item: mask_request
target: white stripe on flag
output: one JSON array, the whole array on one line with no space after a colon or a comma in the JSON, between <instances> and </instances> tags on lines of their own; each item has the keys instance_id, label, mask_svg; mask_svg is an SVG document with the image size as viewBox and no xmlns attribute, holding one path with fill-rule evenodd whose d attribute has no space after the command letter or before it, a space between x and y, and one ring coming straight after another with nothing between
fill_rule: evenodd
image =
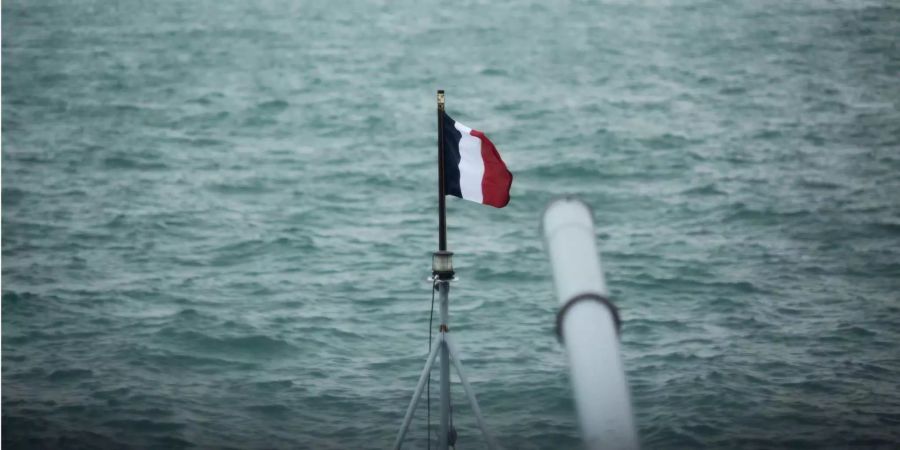
<instances>
[{"instance_id":1,"label":"white stripe on flag","mask_svg":"<svg viewBox=\"0 0 900 450\"><path fill-rule=\"evenodd\" d=\"M475 137L470 134L471 129L457 122L455 124L456 129L460 131L461 137L459 144L460 158L459 168L460 178L460 189L463 198L469 200L479 203L483 201L482 181L484 173L484 162L481 155L481 140Z\"/></svg>"}]
</instances>

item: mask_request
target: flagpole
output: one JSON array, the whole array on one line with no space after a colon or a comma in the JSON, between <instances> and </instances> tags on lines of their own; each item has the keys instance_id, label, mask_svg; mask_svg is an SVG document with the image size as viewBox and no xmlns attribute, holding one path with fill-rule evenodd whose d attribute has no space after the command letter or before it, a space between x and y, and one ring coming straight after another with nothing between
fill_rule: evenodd
<instances>
[{"instance_id":1,"label":"flagpole","mask_svg":"<svg viewBox=\"0 0 900 450\"><path fill-rule=\"evenodd\" d=\"M463 372L458 353L450 343L449 330L449 292L450 282L456 281L452 260L453 252L447 251L446 238L444 150L444 113L445 99L443 90L437 90L438 137L439 199L439 250L433 253L432 266L432 288L439 292L440 306L440 314L439 337L430 354L404 418L403 424L394 444L394 449L399 450L411 421L412 415L416 408L426 382L430 381L432 368L440 354L440 422L437 446L438 450L448 450L449 446L455 448L457 433L452 424L452 415L450 373L451 362L456 366L457 372L471 404L478 424L485 436L489 449L494 450L498 447L488 433L474 394ZM429 446L432 437L428 435Z\"/></svg>"},{"instance_id":2,"label":"flagpole","mask_svg":"<svg viewBox=\"0 0 900 450\"><path fill-rule=\"evenodd\" d=\"M444 154L443 121L445 99L443 90L438 90L437 95L438 140L438 160L439 178L438 182L439 192L439 251L447 251L446 236L445 187Z\"/></svg>"},{"instance_id":3,"label":"flagpole","mask_svg":"<svg viewBox=\"0 0 900 450\"><path fill-rule=\"evenodd\" d=\"M442 343L440 353L440 422L438 440L438 450L448 450L449 445L455 445L455 436L451 439L450 412L450 356L445 337L449 330L448 325L449 282L453 277L451 253L447 251L446 234L445 187L443 119L444 115L445 99L443 90L438 90L437 94L439 182L439 251L435 253L434 261L438 263L433 276L438 280L436 288L439 292L440 302L440 339Z\"/></svg>"}]
</instances>

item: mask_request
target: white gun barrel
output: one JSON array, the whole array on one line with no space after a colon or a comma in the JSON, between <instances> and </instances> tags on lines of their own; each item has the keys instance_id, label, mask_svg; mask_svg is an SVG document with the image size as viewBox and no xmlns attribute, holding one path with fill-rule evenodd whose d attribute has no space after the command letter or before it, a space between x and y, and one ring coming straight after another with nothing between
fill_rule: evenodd
<instances>
[{"instance_id":1,"label":"white gun barrel","mask_svg":"<svg viewBox=\"0 0 900 450\"><path fill-rule=\"evenodd\" d=\"M554 200L547 208L542 219L542 228L552 268L556 291L561 307L557 321L557 330L566 347L571 369L571 381L585 447L591 449L639 449L627 383L620 354L618 330L619 321L617 309L607 298L608 293L595 241L595 233L591 210L581 201L570 198Z\"/></svg>"}]
</instances>

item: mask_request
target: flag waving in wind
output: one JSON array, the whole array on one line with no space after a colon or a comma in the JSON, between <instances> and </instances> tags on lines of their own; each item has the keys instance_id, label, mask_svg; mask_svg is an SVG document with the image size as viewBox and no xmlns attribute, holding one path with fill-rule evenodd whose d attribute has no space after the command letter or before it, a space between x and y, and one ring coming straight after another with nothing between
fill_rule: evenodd
<instances>
[{"instance_id":1,"label":"flag waving in wind","mask_svg":"<svg viewBox=\"0 0 900 450\"><path fill-rule=\"evenodd\" d=\"M443 133L445 194L500 208L507 205L510 198L509 194L513 178L492 142L481 132L470 128L454 120L443 111Z\"/></svg>"}]
</instances>

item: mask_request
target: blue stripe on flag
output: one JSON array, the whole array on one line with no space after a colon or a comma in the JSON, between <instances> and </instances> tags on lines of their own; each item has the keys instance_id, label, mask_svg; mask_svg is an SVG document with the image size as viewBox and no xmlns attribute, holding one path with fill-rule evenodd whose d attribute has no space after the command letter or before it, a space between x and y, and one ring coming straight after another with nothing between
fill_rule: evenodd
<instances>
[{"instance_id":1,"label":"blue stripe on flag","mask_svg":"<svg viewBox=\"0 0 900 450\"><path fill-rule=\"evenodd\" d=\"M462 193L460 187L460 178L459 165L461 157L460 155L459 144L461 137L461 133L456 129L454 120L444 112L443 128L444 146L444 169L445 191L446 195L451 195L462 198Z\"/></svg>"}]
</instances>

